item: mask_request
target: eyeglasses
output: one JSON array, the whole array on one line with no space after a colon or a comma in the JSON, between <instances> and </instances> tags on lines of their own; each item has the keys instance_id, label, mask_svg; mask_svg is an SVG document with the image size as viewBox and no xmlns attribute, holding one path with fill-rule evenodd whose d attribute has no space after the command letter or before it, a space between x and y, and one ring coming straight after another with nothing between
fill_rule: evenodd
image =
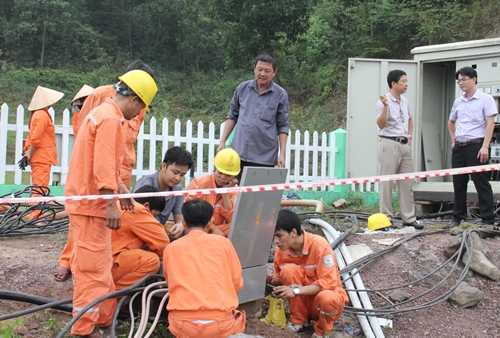
<instances>
[{"instance_id":1,"label":"eyeglasses","mask_svg":"<svg viewBox=\"0 0 500 338\"><path fill-rule=\"evenodd\" d=\"M466 81L470 80L470 78L461 78L463 79L459 79L455 82L458 84L468 82Z\"/></svg>"}]
</instances>

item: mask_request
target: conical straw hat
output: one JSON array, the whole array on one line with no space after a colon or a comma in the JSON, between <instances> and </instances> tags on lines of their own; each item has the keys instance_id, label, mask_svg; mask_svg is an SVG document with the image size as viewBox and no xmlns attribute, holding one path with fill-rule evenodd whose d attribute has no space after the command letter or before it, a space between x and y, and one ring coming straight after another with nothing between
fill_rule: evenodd
<instances>
[{"instance_id":1,"label":"conical straw hat","mask_svg":"<svg viewBox=\"0 0 500 338\"><path fill-rule=\"evenodd\" d=\"M28 107L28 111L34 111L40 109L46 108L52 105L61 99L64 95L64 93L50 89L44 87L38 86L36 90Z\"/></svg>"},{"instance_id":2,"label":"conical straw hat","mask_svg":"<svg viewBox=\"0 0 500 338\"><path fill-rule=\"evenodd\" d=\"M83 85L81 89L79 91L75 96L71 102L73 102L78 99L88 96L93 92L94 88L87 85Z\"/></svg>"}]
</instances>

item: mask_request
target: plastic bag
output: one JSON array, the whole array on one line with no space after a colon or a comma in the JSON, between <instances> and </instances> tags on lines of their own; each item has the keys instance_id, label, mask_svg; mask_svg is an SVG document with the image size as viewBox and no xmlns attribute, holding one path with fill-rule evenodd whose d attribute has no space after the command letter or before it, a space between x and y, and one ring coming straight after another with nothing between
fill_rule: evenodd
<instances>
[{"instance_id":1,"label":"plastic bag","mask_svg":"<svg viewBox=\"0 0 500 338\"><path fill-rule=\"evenodd\" d=\"M286 327L286 318L284 304L284 299L272 297L273 296L269 295L264 298L269 300L269 309L268 313L265 318L260 319L260 321L277 326L278 328L283 329Z\"/></svg>"}]
</instances>

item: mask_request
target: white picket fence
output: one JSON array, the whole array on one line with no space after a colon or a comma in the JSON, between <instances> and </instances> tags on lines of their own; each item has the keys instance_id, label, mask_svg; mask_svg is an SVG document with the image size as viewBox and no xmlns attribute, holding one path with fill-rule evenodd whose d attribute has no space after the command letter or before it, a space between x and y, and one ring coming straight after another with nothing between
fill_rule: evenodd
<instances>
[{"instance_id":1,"label":"white picket fence","mask_svg":"<svg viewBox=\"0 0 500 338\"><path fill-rule=\"evenodd\" d=\"M212 160L219 142L216 132L214 123L209 123L207 132L201 120L193 131L193 123L188 120L184 127L178 119L174 123L173 134L170 134L169 120L165 118L160 122L161 133L157 133L158 122L153 116L148 123L148 129L143 122L137 141L137 161L133 173L136 179L156 171L160 165L164 154L168 148L175 145L184 147L193 154L195 164L191 174L186 175L184 185L189 184L193 177L198 177L212 171L213 166ZM335 154L338 150L335 146L335 134L313 132L311 141L311 134L307 131L302 132L298 130L289 134L286 152L286 167L290 169L287 182L306 182L333 179ZM18 168L17 163L21 158L23 141L28 135L28 126L24 123L25 117L25 109L21 106L17 107L15 123L9 123L9 107L4 103L1 108L0 125L0 184L6 184L6 177L8 173L14 173L13 184L22 185L22 171ZM66 108L63 112L62 125L56 125L56 134L58 153L58 164L52 167L53 174L51 184L56 181L61 185L65 184L74 141L70 112ZM218 136L222 131L225 124L220 124ZM49 113L54 117L54 111L50 108ZM147 135L144 130L150 130ZM14 139L16 144L11 144Z\"/></svg>"}]
</instances>

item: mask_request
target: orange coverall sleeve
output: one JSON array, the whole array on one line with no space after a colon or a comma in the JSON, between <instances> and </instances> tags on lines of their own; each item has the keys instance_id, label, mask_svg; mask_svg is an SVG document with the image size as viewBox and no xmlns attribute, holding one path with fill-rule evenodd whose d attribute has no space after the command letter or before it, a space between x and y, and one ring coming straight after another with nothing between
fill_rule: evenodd
<instances>
[{"instance_id":1,"label":"orange coverall sleeve","mask_svg":"<svg viewBox=\"0 0 500 338\"><path fill-rule=\"evenodd\" d=\"M121 183L118 176L118 182L116 175L118 168L116 168L116 158L121 156L121 154L116 147L116 140L118 137L118 130L122 127L120 121L115 119L105 119L97 127L101 131L96 133L93 168L95 182L97 190L106 189L117 191L118 183ZM116 182L113 186L110 182Z\"/></svg>"},{"instance_id":2,"label":"orange coverall sleeve","mask_svg":"<svg viewBox=\"0 0 500 338\"><path fill-rule=\"evenodd\" d=\"M79 124L78 124L80 113L81 112L75 112L72 119L72 124L74 136L74 138L76 138L79 128Z\"/></svg>"},{"instance_id":3,"label":"orange coverall sleeve","mask_svg":"<svg viewBox=\"0 0 500 338\"><path fill-rule=\"evenodd\" d=\"M80 112L77 125L79 129L80 128L85 118L90 112L90 111L104 102L106 98L112 98L116 92L111 84L106 86L102 86L97 88L88 96L83 105Z\"/></svg>"},{"instance_id":4,"label":"orange coverall sleeve","mask_svg":"<svg viewBox=\"0 0 500 338\"><path fill-rule=\"evenodd\" d=\"M160 257L162 257L165 248L170 242L164 228L151 214L146 208L137 209L135 216L131 211L124 211L132 214L133 224L130 228L136 236L148 245L149 249Z\"/></svg>"}]
</instances>

